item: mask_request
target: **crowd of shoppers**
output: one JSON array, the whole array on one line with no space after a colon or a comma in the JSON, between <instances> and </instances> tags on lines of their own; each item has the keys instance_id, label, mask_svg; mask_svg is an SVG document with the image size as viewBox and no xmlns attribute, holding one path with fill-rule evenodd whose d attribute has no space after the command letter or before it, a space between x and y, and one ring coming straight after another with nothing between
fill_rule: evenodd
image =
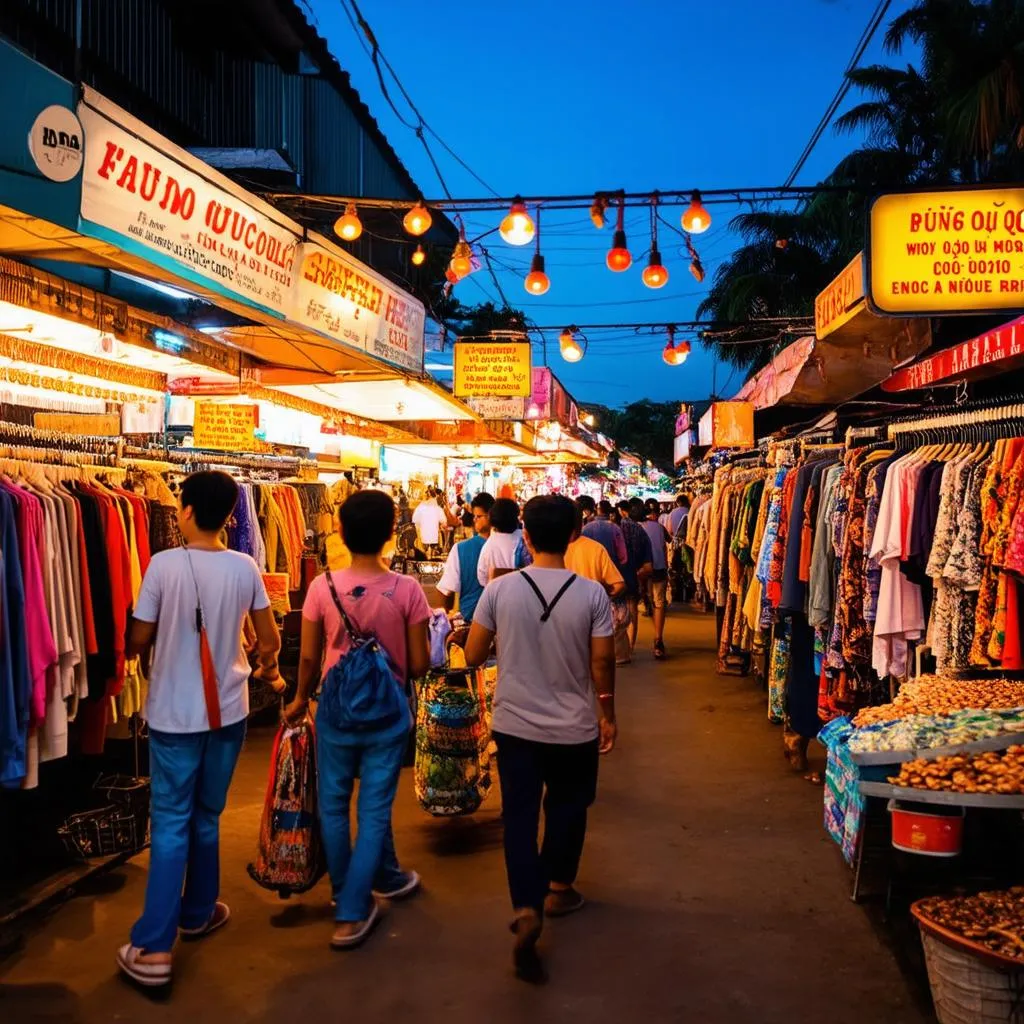
<instances>
[{"instance_id":1,"label":"crowd of shoppers","mask_svg":"<svg viewBox=\"0 0 1024 1024\"><path fill-rule=\"evenodd\" d=\"M497 683L492 722L501 785L505 859L513 911L514 969L526 981L542 981L545 972L536 948L546 918L572 914L585 904L575 884L585 842L588 809L596 797L599 755L610 753L616 743L615 664L628 663L636 640L640 601L650 598L655 628L655 657L663 657L668 548L686 516L683 499L663 523L657 507L541 495L520 508L512 498L480 493L455 516L431 493L412 516L423 545L435 546L451 517L471 522L474 535L451 548L437 592L471 624L464 650L468 666L480 666L497 651ZM181 487L182 548L153 557L135 611L129 653L153 656L145 718L149 721L152 781L152 849L144 912L116 957L122 972L153 988L170 982L176 938L204 938L227 923L231 911L219 897L219 819L245 735L250 667L241 638L247 617L257 639L258 676L283 693L276 661L281 642L258 569L249 557L225 549L219 537L234 508L238 487L227 474L195 473ZM340 508L340 528L351 564L319 576L310 586L303 607L297 691L282 713L287 724L306 722L314 695L320 701L316 724L319 816L335 911L331 948L349 949L364 943L380 919L381 901L412 895L421 886L418 873L400 868L390 819L413 720L408 700L410 681L427 672L429 606L417 579L391 572L383 554L393 535L399 511L386 493L366 489L350 496ZM354 839L350 810L356 779L360 780Z\"/></svg>"}]
</instances>

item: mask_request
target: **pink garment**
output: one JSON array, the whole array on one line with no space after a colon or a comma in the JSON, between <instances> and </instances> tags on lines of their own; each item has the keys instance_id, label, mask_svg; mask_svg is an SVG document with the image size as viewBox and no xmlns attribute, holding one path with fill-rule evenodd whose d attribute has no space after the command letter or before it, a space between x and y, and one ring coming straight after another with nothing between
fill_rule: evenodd
<instances>
[{"instance_id":1,"label":"pink garment","mask_svg":"<svg viewBox=\"0 0 1024 1024\"><path fill-rule=\"evenodd\" d=\"M394 573L368 574L348 569L331 573L338 595L355 631L374 633L390 660L400 683L405 686L408 671L407 626L423 623L429 619L430 611L424 592L415 578ZM349 639L340 615L333 601L325 575L320 575L310 586L303 608L303 618L323 624L326 640L325 671L334 666L349 647Z\"/></svg>"},{"instance_id":2,"label":"pink garment","mask_svg":"<svg viewBox=\"0 0 1024 1024\"><path fill-rule=\"evenodd\" d=\"M30 724L35 727L46 718L48 669L57 661L57 650L51 627L44 590L40 549L45 537L42 507L39 499L22 488L5 484L5 488L14 499L17 506L17 523L24 589L26 633L28 660L32 688L30 708Z\"/></svg>"}]
</instances>

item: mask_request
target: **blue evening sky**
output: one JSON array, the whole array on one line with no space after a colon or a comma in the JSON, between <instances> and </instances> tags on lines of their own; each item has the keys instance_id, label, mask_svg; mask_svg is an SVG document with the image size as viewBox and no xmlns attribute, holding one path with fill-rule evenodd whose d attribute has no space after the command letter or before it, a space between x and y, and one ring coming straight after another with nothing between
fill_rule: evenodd
<instances>
[{"instance_id":1,"label":"blue evening sky","mask_svg":"<svg viewBox=\"0 0 1024 1024\"><path fill-rule=\"evenodd\" d=\"M422 0L361 0L360 7L388 59L431 127L499 194L582 194L622 188L633 191L769 186L783 183L832 97L876 0L742 0L609 3L596 0L539 0L427 3ZM689 273L681 238L662 226L658 240L671 280L657 293L643 286L640 276L650 244L648 212L627 210L627 234L634 262L629 272L614 275L603 264L612 229L595 230L585 211L553 211L542 218L542 235L551 287L545 297L533 298L522 287L533 247L512 248L494 234L487 240L504 293L538 325L692 320L717 267L737 243L726 227L737 206L713 206L711 230L694 238L708 274L702 286ZM719 365L697 344L685 366L668 368L659 357L665 337L593 331L587 358L572 366L559 358L556 333L549 336L548 358L556 373L583 406L593 401L615 406L645 397L657 400L697 399L736 391L742 373ZM420 142L392 113L380 92L375 73L338 0L309 0L319 29L428 199L443 194ZM828 129L796 183L818 182L855 142ZM453 196L477 197L485 191L435 143L433 149ZM493 280L483 268L456 286L456 296L466 304L498 298ZM861 63L897 63L902 59L884 54L880 29ZM467 222L472 236L493 227L501 215L474 214ZM895 0L885 23L910 3ZM678 226L679 207L661 211Z\"/></svg>"}]
</instances>

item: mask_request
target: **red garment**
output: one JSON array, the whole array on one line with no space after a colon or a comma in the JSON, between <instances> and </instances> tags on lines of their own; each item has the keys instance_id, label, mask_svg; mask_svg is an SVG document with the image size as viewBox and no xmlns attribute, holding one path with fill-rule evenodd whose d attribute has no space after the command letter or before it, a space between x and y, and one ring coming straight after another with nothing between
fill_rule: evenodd
<instances>
[{"instance_id":1,"label":"red garment","mask_svg":"<svg viewBox=\"0 0 1024 1024\"><path fill-rule=\"evenodd\" d=\"M81 509L77 517L77 540L79 552L80 574L80 597L83 614L83 622L85 637L86 654L94 655L98 653L98 647L95 629L95 621L91 595L87 553Z\"/></svg>"}]
</instances>

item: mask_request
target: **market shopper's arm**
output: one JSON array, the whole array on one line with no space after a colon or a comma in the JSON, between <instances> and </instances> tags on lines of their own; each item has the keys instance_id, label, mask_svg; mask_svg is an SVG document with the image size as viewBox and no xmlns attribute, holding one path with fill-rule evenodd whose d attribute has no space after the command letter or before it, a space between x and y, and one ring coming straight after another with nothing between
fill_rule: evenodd
<instances>
[{"instance_id":1,"label":"market shopper's arm","mask_svg":"<svg viewBox=\"0 0 1024 1024\"><path fill-rule=\"evenodd\" d=\"M428 624L425 620L418 623L408 623L407 628L407 663L409 678L414 679L424 676L430 668L430 655L428 633Z\"/></svg>"},{"instance_id":2,"label":"market shopper's arm","mask_svg":"<svg viewBox=\"0 0 1024 1024\"><path fill-rule=\"evenodd\" d=\"M321 621L310 619L304 615L302 619L297 693L292 702L285 708L284 717L289 724L296 724L305 717L310 697L321 675L323 655L323 626Z\"/></svg>"},{"instance_id":3,"label":"market shopper's arm","mask_svg":"<svg viewBox=\"0 0 1024 1024\"><path fill-rule=\"evenodd\" d=\"M495 633L478 622L475 615L470 631L469 636L464 649L467 666L473 668L483 664L487 660L493 644Z\"/></svg>"},{"instance_id":4,"label":"market shopper's arm","mask_svg":"<svg viewBox=\"0 0 1024 1024\"><path fill-rule=\"evenodd\" d=\"M283 693L287 686L278 671L278 656L281 646L280 635L272 609L268 607L249 612L256 635L259 665L254 676L271 686L277 693Z\"/></svg>"},{"instance_id":5,"label":"market shopper's arm","mask_svg":"<svg viewBox=\"0 0 1024 1024\"><path fill-rule=\"evenodd\" d=\"M156 632L156 623L143 621L137 618L133 618L126 653L128 659L144 655L154 640Z\"/></svg>"},{"instance_id":6,"label":"market shopper's arm","mask_svg":"<svg viewBox=\"0 0 1024 1024\"><path fill-rule=\"evenodd\" d=\"M614 639L611 635L603 637L592 637L590 643L590 661L591 675L598 701L600 713L600 752L604 754L609 753L614 747L617 736L617 729L614 698L615 692L615 662Z\"/></svg>"}]
</instances>

